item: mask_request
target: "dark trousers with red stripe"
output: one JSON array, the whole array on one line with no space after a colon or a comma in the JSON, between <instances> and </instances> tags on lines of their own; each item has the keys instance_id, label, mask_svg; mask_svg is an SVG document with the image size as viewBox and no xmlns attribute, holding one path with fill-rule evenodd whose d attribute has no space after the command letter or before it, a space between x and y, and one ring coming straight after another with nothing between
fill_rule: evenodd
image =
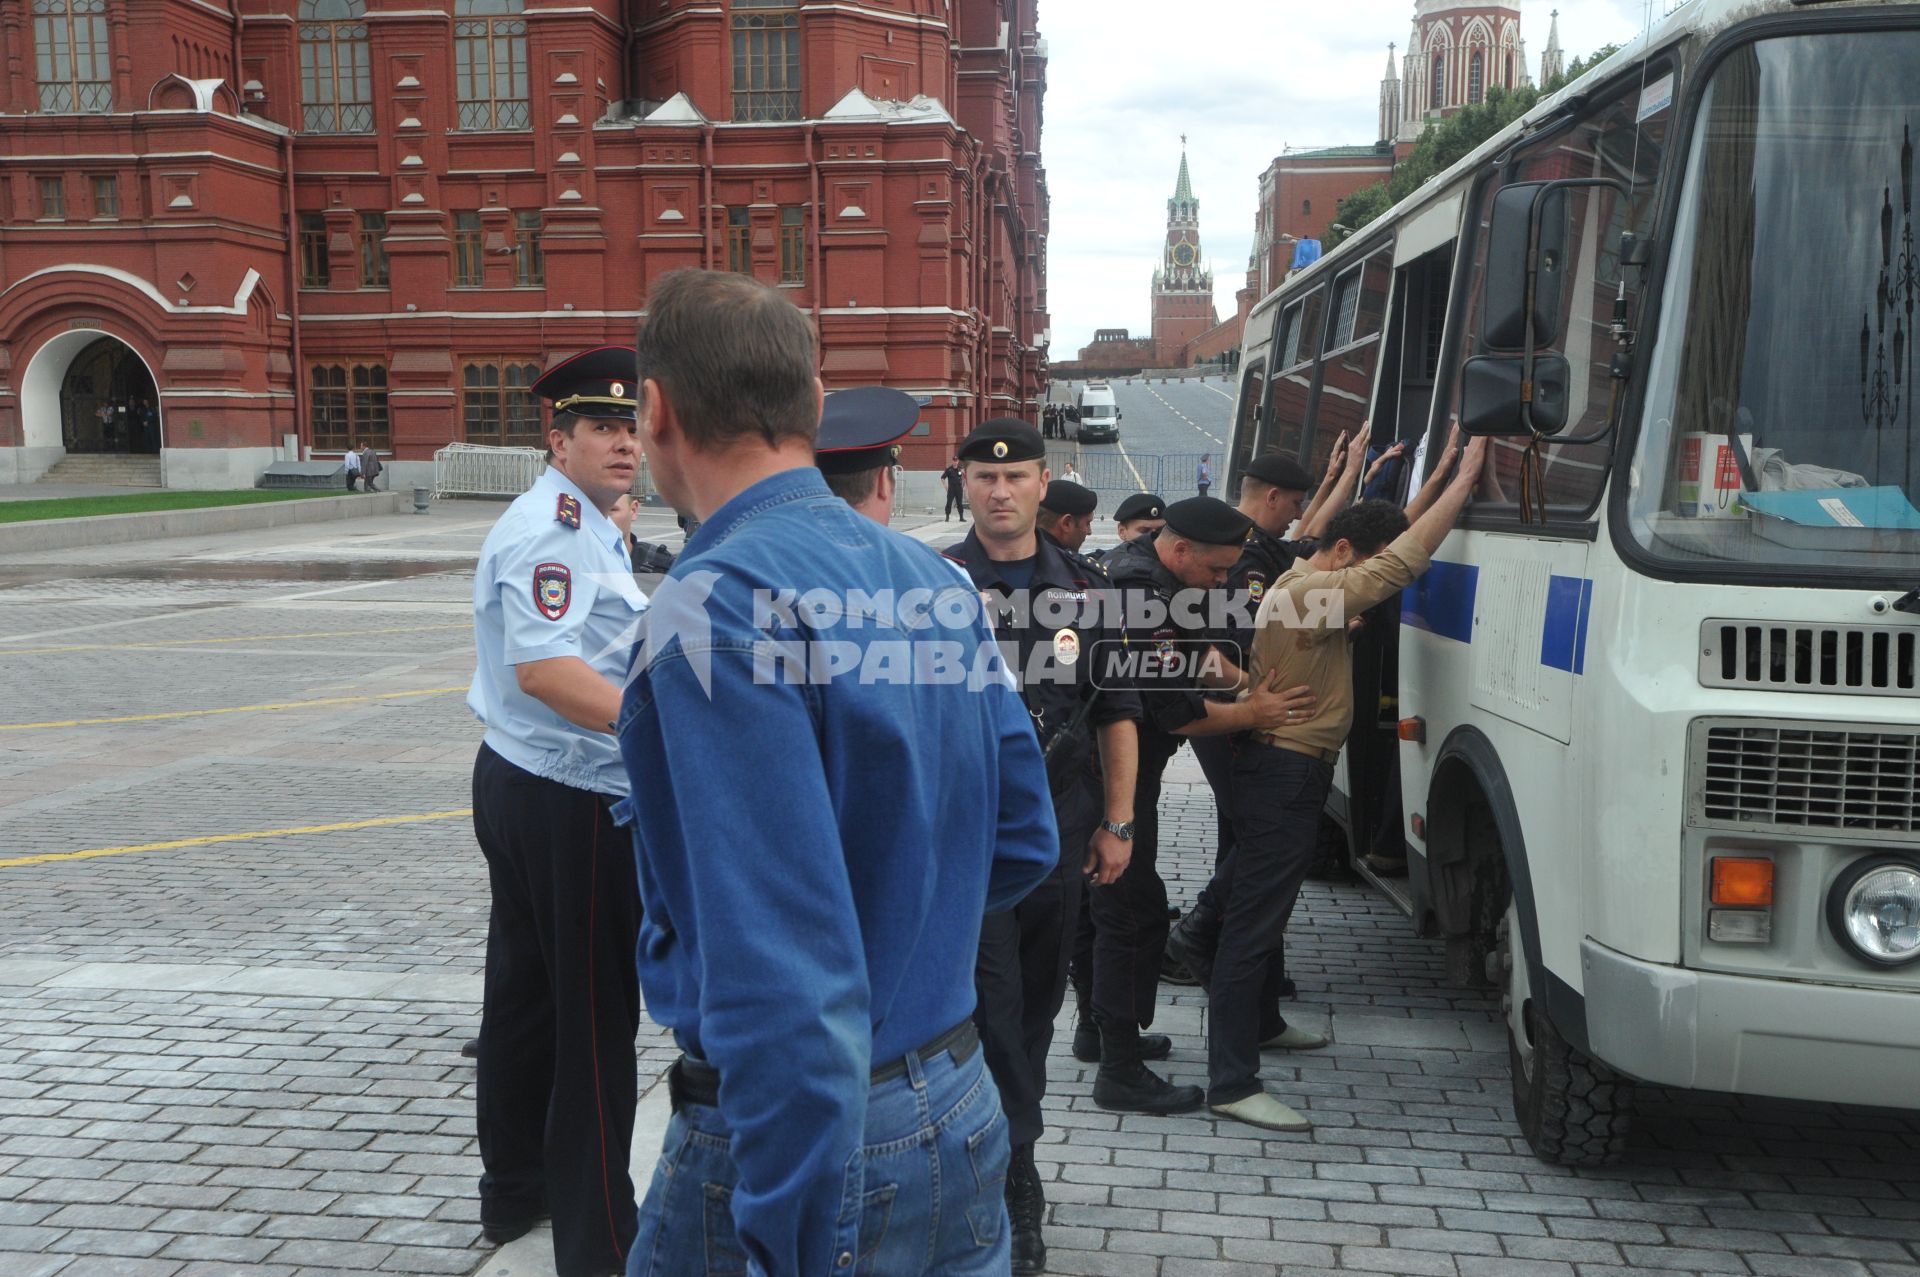
<instances>
[{"instance_id":1,"label":"dark trousers with red stripe","mask_svg":"<svg viewBox=\"0 0 1920 1277\"><path fill-rule=\"evenodd\" d=\"M557 1274L574 1277L624 1270L626 1252L637 1230L635 1195L628 1168L637 1093L635 1040L640 1015L634 948L641 914L631 842L612 821L607 797L534 776L482 745L474 770L474 825L492 887L477 1084L477 1126L483 1169L480 1187L482 1223L506 1224L551 1212Z\"/></svg>"}]
</instances>

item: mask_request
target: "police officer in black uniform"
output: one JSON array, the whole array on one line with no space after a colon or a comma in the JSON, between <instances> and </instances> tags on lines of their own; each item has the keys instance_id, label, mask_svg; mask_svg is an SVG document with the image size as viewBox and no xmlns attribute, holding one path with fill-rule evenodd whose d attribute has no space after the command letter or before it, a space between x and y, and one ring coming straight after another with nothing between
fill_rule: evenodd
<instances>
[{"instance_id":1,"label":"police officer in black uniform","mask_svg":"<svg viewBox=\"0 0 1920 1277\"><path fill-rule=\"evenodd\" d=\"M1251 621L1268 586L1292 568L1295 559L1312 554L1318 543L1310 539L1288 541L1281 536L1300 517L1314 482L1303 465L1293 458L1274 451L1253 459L1244 472L1237 509L1253 523L1240 558L1228 576L1226 588L1231 602L1220 636L1232 661L1244 667L1251 642ZM1207 983L1223 917L1216 903L1204 888L1191 910L1184 915L1169 937L1167 978L1174 983ZM1215 797L1217 817L1216 870L1233 843L1228 794L1233 748L1228 736L1195 737L1191 744ZM1276 949L1262 1003L1277 1015L1277 1002L1293 995L1293 983L1285 977L1284 955Z\"/></svg>"},{"instance_id":2,"label":"police officer in black uniform","mask_svg":"<svg viewBox=\"0 0 1920 1277\"><path fill-rule=\"evenodd\" d=\"M1067 550L1079 553L1091 532L1092 519L1098 505L1098 495L1092 488L1073 480L1053 479L1047 485L1039 506L1038 519L1040 528Z\"/></svg>"},{"instance_id":3,"label":"police officer in black uniform","mask_svg":"<svg viewBox=\"0 0 1920 1277\"><path fill-rule=\"evenodd\" d=\"M1103 563L1124 598L1128 646L1136 659L1143 713L1135 801L1136 827L1132 862L1117 884L1091 893L1094 936L1090 995L1099 1037L1099 1067L1094 1086L1095 1104L1110 1110L1155 1113L1186 1112L1203 1102L1199 1087L1171 1085L1144 1066L1149 1046L1139 1031L1151 1025L1168 926L1167 891L1157 871L1158 805L1163 771L1184 738L1284 723L1288 709L1308 702L1306 689L1253 688L1246 698L1228 702L1207 699L1201 682L1218 690L1238 690L1243 674L1231 661L1202 662L1203 654L1217 651L1208 616L1247 540L1252 522L1218 498L1194 497L1166 506L1163 529L1118 546Z\"/></svg>"},{"instance_id":4,"label":"police officer in black uniform","mask_svg":"<svg viewBox=\"0 0 1920 1277\"><path fill-rule=\"evenodd\" d=\"M895 389L875 386L845 389L826 396L815 444L816 464L831 491L858 511L882 525L889 524L896 490L894 466L899 454L898 441L909 433L918 421L920 406L916 398Z\"/></svg>"},{"instance_id":5,"label":"police officer in black uniform","mask_svg":"<svg viewBox=\"0 0 1920 1277\"><path fill-rule=\"evenodd\" d=\"M1036 518L1047 483L1043 439L1031 425L1011 418L982 423L960 446L975 528L945 554L964 567L994 612L994 631L1018 680L1046 757L1061 850L1058 869L1016 907L984 918L976 971L976 1023L1008 1117L1012 1155L1007 1178L1013 1274L1043 1273L1046 1254L1040 1228L1046 1205L1034 1160L1034 1144L1042 1132L1042 1106L1053 1023L1063 1002L1074 921L1078 918L1083 876L1103 885L1121 877L1130 856L1139 701L1130 688L1099 676L1099 661L1120 651L1123 632L1108 578L1096 565L1037 530Z\"/></svg>"}]
</instances>

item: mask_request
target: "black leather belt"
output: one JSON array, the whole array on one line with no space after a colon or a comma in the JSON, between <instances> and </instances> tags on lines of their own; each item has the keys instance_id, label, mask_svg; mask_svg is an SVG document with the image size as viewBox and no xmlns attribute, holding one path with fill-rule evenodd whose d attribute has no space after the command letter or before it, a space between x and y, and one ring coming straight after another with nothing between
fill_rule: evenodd
<instances>
[{"instance_id":1,"label":"black leather belt","mask_svg":"<svg viewBox=\"0 0 1920 1277\"><path fill-rule=\"evenodd\" d=\"M955 1063L966 1061L980 1044L974 1020L968 1018L903 1056L871 1069L870 1087L907 1075L909 1056L918 1058L923 1064L943 1052L950 1052ZM687 1105L718 1107L720 1072L706 1061L683 1055L668 1070L669 1093L673 1109L678 1111Z\"/></svg>"}]
</instances>

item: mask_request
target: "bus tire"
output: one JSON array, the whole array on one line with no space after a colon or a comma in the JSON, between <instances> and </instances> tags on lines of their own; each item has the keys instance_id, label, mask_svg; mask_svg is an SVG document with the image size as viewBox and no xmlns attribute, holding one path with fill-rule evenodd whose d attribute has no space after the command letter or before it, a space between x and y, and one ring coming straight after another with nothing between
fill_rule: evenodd
<instances>
[{"instance_id":1,"label":"bus tire","mask_svg":"<svg viewBox=\"0 0 1920 1277\"><path fill-rule=\"evenodd\" d=\"M1530 996L1530 977L1522 946L1517 945L1517 912L1510 907L1499 928L1499 945L1488 965L1505 975L1503 1005L1507 1013L1510 1070L1516 1118L1533 1152L1545 1163L1570 1166L1602 1166L1616 1163L1627 1149L1634 1107L1634 1083L1570 1045L1553 1025L1541 1001Z\"/></svg>"}]
</instances>

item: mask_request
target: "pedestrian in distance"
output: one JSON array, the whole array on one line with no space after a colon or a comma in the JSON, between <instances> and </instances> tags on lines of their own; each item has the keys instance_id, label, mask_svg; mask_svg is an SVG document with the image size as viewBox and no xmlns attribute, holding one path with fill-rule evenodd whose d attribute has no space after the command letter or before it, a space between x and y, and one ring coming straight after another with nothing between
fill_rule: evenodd
<instances>
[{"instance_id":1,"label":"pedestrian in distance","mask_svg":"<svg viewBox=\"0 0 1920 1277\"><path fill-rule=\"evenodd\" d=\"M343 457L343 464L345 471L345 485L348 492L356 491L356 486L362 474L363 459L359 446L348 448Z\"/></svg>"},{"instance_id":2,"label":"pedestrian in distance","mask_svg":"<svg viewBox=\"0 0 1920 1277\"><path fill-rule=\"evenodd\" d=\"M1053 873L1059 851L1039 744L968 581L929 547L857 513L832 494L813 462L822 401L814 333L807 317L776 290L740 275L686 269L654 281L638 343L645 456L663 498L703 520L649 609L621 713L620 744L636 790L634 844L647 915L637 952L649 1015L672 1031L684 1054L668 1072L673 1111L628 1268L630 1277L729 1272L804 1277L843 1273L969 1277L1008 1273L1007 1122L980 1051L972 977L984 914L1011 908ZM989 659L979 679L861 676L875 655L898 651L903 629L869 623L864 610L888 596L930 600L909 637ZM782 616L781 598L846 599L845 612L822 606Z\"/></svg>"},{"instance_id":3,"label":"pedestrian in distance","mask_svg":"<svg viewBox=\"0 0 1920 1277\"><path fill-rule=\"evenodd\" d=\"M946 500L943 521L950 521L957 510L963 523L967 518L964 490L964 476L957 454L950 463L942 472L941 476L946 485Z\"/></svg>"},{"instance_id":4,"label":"pedestrian in distance","mask_svg":"<svg viewBox=\"0 0 1920 1277\"><path fill-rule=\"evenodd\" d=\"M1102 887L1118 879L1130 859L1139 705L1123 678L1101 678L1098 663L1119 648L1122 632L1109 581L1100 568L1039 530L1044 506L1057 493L1085 500L1089 517L1095 494L1079 485L1046 478L1044 441L1032 427L1013 418L984 422L960 446L975 520L972 533L945 553L962 566L997 613L994 629L1021 678L1021 697L1034 720L1045 756L1061 854L1056 873L1012 909L988 914L983 922L975 976L978 1001L975 1017L1011 1126L1012 1158L1006 1184L1014 1275L1045 1272L1044 1192L1034 1159L1034 1144L1042 1136L1047 1057L1067 985L1067 969L1080 912L1083 878Z\"/></svg>"},{"instance_id":5,"label":"pedestrian in distance","mask_svg":"<svg viewBox=\"0 0 1920 1277\"><path fill-rule=\"evenodd\" d=\"M384 467L380 461L377 453L370 443L363 441L360 447L360 472L364 481L364 491L371 493L377 489L377 479Z\"/></svg>"},{"instance_id":6,"label":"pedestrian in distance","mask_svg":"<svg viewBox=\"0 0 1920 1277\"><path fill-rule=\"evenodd\" d=\"M632 578L626 535L612 517L639 464L633 349L603 346L549 369L530 389L553 405L548 469L499 519L482 546L473 586L477 667L468 702L487 729L472 776L475 833L487 863L491 898L475 1095L482 1175L479 1216L485 1239L502 1245L550 1213L558 1277L595 1277L623 1271L637 1222L628 1160L637 1092L634 1045L640 1012L633 957L641 910L630 847L612 813L630 790L614 733L634 631L648 601Z\"/></svg>"},{"instance_id":7,"label":"pedestrian in distance","mask_svg":"<svg viewBox=\"0 0 1920 1277\"><path fill-rule=\"evenodd\" d=\"M1070 460L1066 462L1060 478L1064 481L1085 486L1086 481L1077 470L1073 462Z\"/></svg>"},{"instance_id":8,"label":"pedestrian in distance","mask_svg":"<svg viewBox=\"0 0 1920 1277\"><path fill-rule=\"evenodd\" d=\"M1487 442L1476 438L1450 478L1447 457L1407 513L1389 501L1362 501L1332 518L1316 551L1272 584L1257 615L1250 663L1253 679L1299 682L1313 690L1316 708L1253 732L1234 759L1231 786L1235 846L1209 888L1225 914L1209 988L1209 1107L1215 1112L1268 1130L1309 1130L1309 1119L1264 1090L1259 1075L1262 1048L1298 1049L1324 1045L1326 1040L1280 1023L1278 1035L1264 1037L1260 1001L1270 956L1284 933L1315 847L1321 812L1353 717L1351 660L1346 621L1416 581L1456 522L1479 475ZM1331 595L1341 606L1324 606Z\"/></svg>"},{"instance_id":9,"label":"pedestrian in distance","mask_svg":"<svg viewBox=\"0 0 1920 1277\"><path fill-rule=\"evenodd\" d=\"M1197 495L1203 498L1208 496L1213 482L1213 475L1210 454L1204 454L1196 466L1196 477Z\"/></svg>"}]
</instances>

